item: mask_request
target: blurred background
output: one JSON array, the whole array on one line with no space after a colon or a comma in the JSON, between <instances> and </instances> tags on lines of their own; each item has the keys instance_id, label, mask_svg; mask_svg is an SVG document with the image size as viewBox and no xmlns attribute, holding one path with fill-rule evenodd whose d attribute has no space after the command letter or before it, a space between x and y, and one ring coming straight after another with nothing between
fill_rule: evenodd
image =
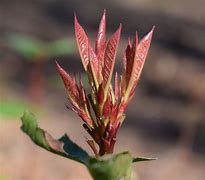
<instances>
[{"instance_id":1,"label":"blurred background","mask_svg":"<svg viewBox=\"0 0 205 180\"><path fill-rule=\"evenodd\" d=\"M127 38L135 35L136 29L141 39L154 25L156 26L150 50L135 97L127 111L127 118L118 135L118 140L116 146L116 152L130 150L133 155L139 156L158 157L157 161L134 164L134 180L205 180L205 174L205 45L205 0L166 0L126 0L92 0L88 1L74 0L0 0L0 143L0 180L40 180L44 179L55 180L83 180L92 179L84 167L75 162L67 160L47 152L34 145L28 137L19 130L21 125L20 118L26 108L35 113L41 127L45 129L57 138L66 132L74 141L78 143L91 153L85 141L86 134L81 126L81 121L76 115L65 108L66 94L55 67L55 59L68 71L72 74L75 72L85 79L85 77L74 39L73 14L76 13L80 22L93 42L97 34L98 24L105 8L107 11L107 38L117 29L120 22L123 26L122 35L117 60L116 70L120 70L124 50L127 42Z\"/></svg>"}]
</instances>

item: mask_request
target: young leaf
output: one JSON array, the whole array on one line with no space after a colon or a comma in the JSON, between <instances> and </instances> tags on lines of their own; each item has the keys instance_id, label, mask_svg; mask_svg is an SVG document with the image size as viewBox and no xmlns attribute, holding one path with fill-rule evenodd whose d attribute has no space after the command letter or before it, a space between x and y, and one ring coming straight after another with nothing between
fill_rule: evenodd
<instances>
[{"instance_id":1,"label":"young leaf","mask_svg":"<svg viewBox=\"0 0 205 180\"><path fill-rule=\"evenodd\" d=\"M87 36L84 30L80 24L79 23L75 14L74 23L75 29L75 33L77 44L81 58L81 60L83 64L85 70L87 70L87 66L89 62L89 41Z\"/></svg>"},{"instance_id":2,"label":"young leaf","mask_svg":"<svg viewBox=\"0 0 205 180\"><path fill-rule=\"evenodd\" d=\"M89 170L92 176L95 180L118 180L122 179L126 180L130 180L130 175L132 163L132 159L131 155L127 152L123 152L112 156L109 156L109 155L101 157L98 159L93 158L88 161L87 167Z\"/></svg>"},{"instance_id":3,"label":"young leaf","mask_svg":"<svg viewBox=\"0 0 205 180\"><path fill-rule=\"evenodd\" d=\"M100 82L102 81L102 76L100 71L99 73L99 67L98 63L99 63L98 59L95 53L91 47L89 47L90 57L90 62L91 70L95 84L98 88Z\"/></svg>"},{"instance_id":4,"label":"young leaf","mask_svg":"<svg viewBox=\"0 0 205 180\"><path fill-rule=\"evenodd\" d=\"M104 46L105 42L106 26L106 10L104 10L103 16L102 16L98 31L98 33L96 41L96 47L95 51L97 55L98 55L98 54L102 49Z\"/></svg>"},{"instance_id":5,"label":"young leaf","mask_svg":"<svg viewBox=\"0 0 205 180\"><path fill-rule=\"evenodd\" d=\"M23 117L21 118L22 122L22 126L21 127L22 131L26 133L32 140L34 143L43 148L49 151L54 153L72 160L74 160L83 164L86 164L90 157L87 153L87 152L77 145L71 141L67 135L65 135L58 140L54 139L51 135L42 129L38 127L38 125L36 119L34 115L28 111L25 111Z\"/></svg>"},{"instance_id":6,"label":"young leaf","mask_svg":"<svg viewBox=\"0 0 205 180\"><path fill-rule=\"evenodd\" d=\"M136 48L138 39L137 33L136 36L134 39L132 44L130 44L129 40L128 43L125 53L125 75L126 81L125 79L126 85L125 89L126 88L127 88L131 75L134 61L135 57Z\"/></svg>"},{"instance_id":7,"label":"young leaf","mask_svg":"<svg viewBox=\"0 0 205 180\"><path fill-rule=\"evenodd\" d=\"M118 74L116 71L115 78L115 102L118 102L119 96L119 83L118 78Z\"/></svg>"},{"instance_id":8,"label":"young leaf","mask_svg":"<svg viewBox=\"0 0 205 180\"><path fill-rule=\"evenodd\" d=\"M113 35L108 42L105 52L104 62L103 73L102 71L103 77L103 86L105 90L105 92L106 94L110 85L111 80L114 67L115 60L118 44L120 39L121 29L121 23L118 29Z\"/></svg>"},{"instance_id":9,"label":"young leaf","mask_svg":"<svg viewBox=\"0 0 205 180\"><path fill-rule=\"evenodd\" d=\"M154 28L154 26L151 31L144 37L136 47L135 53L133 61L132 69L130 73L130 70L131 69L126 69L128 75L130 74L130 78L128 78L129 82L125 83L127 84L127 88L125 96L125 99L128 100L130 94L136 86L138 81L141 74L142 69L145 62L146 57L148 52ZM132 54L134 52L130 53ZM132 57L134 55L130 56ZM135 42L134 44L136 44ZM133 51L135 50L131 50Z\"/></svg>"},{"instance_id":10,"label":"young leaf","mask_svg":"<svg viewBox=\"0 0 205 180\"><path fill-rule=\"evenodd\" d=\"M71 78L69 74L56 62L56 64L59 74L60 74L66 88L67 92L68 95L74 105L78 107L79 105L79 94L75 80Z\"/></svg>"}]
</instances>

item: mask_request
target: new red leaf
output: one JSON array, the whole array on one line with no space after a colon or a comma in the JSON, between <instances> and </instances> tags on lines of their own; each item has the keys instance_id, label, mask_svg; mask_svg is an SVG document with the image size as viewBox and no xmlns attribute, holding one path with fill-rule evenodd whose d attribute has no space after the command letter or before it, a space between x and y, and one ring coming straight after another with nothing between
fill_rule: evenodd
<instances>
[{"instance_id":1,"label":"new red leaf","mask_svg":"<svg viewBox=\"0 0 205 180\"><path fill-rule=\"evenodd\" d=\"M119 96L119 83L118 78L118 74L116 71L115 78L115 102L118 102Z\"/></svg>"},{"instance_id":2,"label":"new red leaf","mask_svg":"<svg viewBox=\"0 0 205 180\"><path fill-rule=\"evenodd\" d=\"M121 24L118 29L113 35L108 42L105 52L104 62L103 73L102 71L103 79L103 86L106 92L108 90L112 76L114 67L115 60L117 49L119 43L121 31Z\"/></svg>"},{"instance_id":3,"label":"new red leaf","mask_svg":"<svg viewBox=\"0 0 205 180\"><path fill-rule=\"evenodd\" d=\"M101 71L99 68L99 62L97 57L95 53L91 47L89 48L90 56L90 63L93 77L97 84L100 84L102 80L102 76Z\"/></svg>"},{"instance_id":4,"label":"new red leaf","mask_svg":"<svg viewBox=\"0 0 205 180\"><path fill-rule=\"evenodd\" d=\"M126 88L127 88L131 75L134 62L136 49L137 43L138 41L137 32L136 35L134 39L132 44L131 45L129 41L128 40L128 45L125 52L126 53L125 60L126 58L125 63L126 61L125 66L125 71L126 81L125 79L126 84Z\"/></svg>"},{"instance_id":5,"label":"new red leaf","mask_svg":"<svg viewBox=\"0 0 205 180\"><path fill-rule=\"evenodd\" d=\"M67 93L70 99L75 106L78 106L79 105L79 101L78 96L79 98L79 93L77 88L75 80L71 78L69 74L62 68L60 66L56 61L56 65L59 73L63 81L67 91Z\"/></svg>"},{"instance_id":6,"label":"new red leaf","mask_svg":"<svg viewBox=\"0 0 205 180\"><path fill-rule=\"evenodd\" d=\"M75 33L77 44L81 58L81 60L83 64L85 70L87 70L87 66L89 62L89 41L87 36L84 30L80 24L79 23L75 14L74 23L75 29Z\"/></svg>"},{"instance_id":7,"label":"new red leaf","mask_svg":"<svg viewBox=\"0 0 205 180\"><path fill-rule=\"evenodd\" d=\"M95 51L97 55L101 52L100 51L104 48L105 41L106 27L106 10L104 10L103 16L102 16L98 31L98 33L96 41L96 47Z\"/></svg>"},{"instance_id":8,"label":"new red leaf","mask_svg":"<svg viewBox=\"0 0 205 180\"><path fill-rule=\"evenodd\" d=\"M154 26L151 31L144 37L136 47L133 63L133 64L131 72L128 72L131 70L126 69L127 72L126 73L128 76L130 73L129 81L130 82L126 82L127 86L126 94L125 95L125 99L128 100L130 94L136 86L141 74L145 61L149 48L151 41L154 28Z\"/></svg>"},{"instance_id":9,"label":"new red leaf","mask_svg":"<svg viewBox=\"0 0 205 180\"><path fill-rule=\"evenodd\" d=\"M99 69L98 73L98 77L102 76L102 68L104 64L104 57L106 45L106 10L104 10L103 16L102 16L99 27L98 32L97 38L96 41L95 52L98 59L98 69Z\"/></svg>"}]
</instances>

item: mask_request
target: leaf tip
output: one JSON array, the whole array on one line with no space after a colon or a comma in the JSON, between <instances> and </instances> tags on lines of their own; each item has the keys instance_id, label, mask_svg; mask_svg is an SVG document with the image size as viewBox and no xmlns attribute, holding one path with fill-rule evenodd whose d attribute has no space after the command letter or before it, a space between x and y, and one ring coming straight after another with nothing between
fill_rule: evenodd
<instances>
[{"instance_id":1,"label":"leaf tip","mask_svg":"<svg viewBox=\"0 0 205 180\"><path fill-rule=\"evenodd\" d=\"M34 118L32 117L34 117L33 112L32 114L29 110L25 110L22 116L21 115L21 120L23 124L25 121L26 120L30 117Z\"/></svg>"},{"instance_id":2,"label":"leaf tip","mask_svg":"<svg viewBox=\"0 0 205 180\"><path fill-rule=\"evenodd\" d=\"M103 10L103 15L106 15L106 9Z\"/></svg>"},{"instance_id":3,"label":"leaf tip","mask_svg":"<svg viewBox=\"0 0 205 180\"><path fill-rule=\"evenodd\" d=\"M75 11L74 13L74 23L78 22L77 16Z\"/></svg>"},{"instance_id":4,"label":"leaf tip","mask_svg":"<svg viewBox=\"0 0 205 180\"><path fill-rule=\"evenodd\" d=\"M80 23L79 22L75 11L74 14L74 27L76 32L78 28L81 27Z\"/></svg>"},{"instance_id":5,"label":"leaf tip","mask_svg":"<svg viewBox=\"0 0 205 180\"><path fill-rule=\"evenodd\" d=\"M153 26L150 32L145 36L145 40L150 40L151 41L155 27L156 26Z\"/></svg>"},{"instance_id":6,"label":"leaf tip","mask_svg":"<svg viewBox=\"0 0 205 180\"><path fill-rule=\"evenodd\" d=\"M122 27L122 24L121 22L118 29L121 34Z\"/></svg>"},{"instance_id":7,"label":"leaf tip","mask_svg":"<svg viewBox=\"0 0 205 180\"><path fill-rule=\"evenodd\" d=\"M141 157L137 157L133 159L133 163L137 162L146 161L151 161L159 159L157 158L151 158Z\"/></svg>"},{"instance_id":8,"label":"leaf tip","mask_svg":"<svg viewBox=\"0 0 205 180\"><path fill-rule=\"evenodd\" d=\"M57 61L55 61L56 66L59 73L62 74L63 70L64 71Z\"/></svg>"}]
</instances>

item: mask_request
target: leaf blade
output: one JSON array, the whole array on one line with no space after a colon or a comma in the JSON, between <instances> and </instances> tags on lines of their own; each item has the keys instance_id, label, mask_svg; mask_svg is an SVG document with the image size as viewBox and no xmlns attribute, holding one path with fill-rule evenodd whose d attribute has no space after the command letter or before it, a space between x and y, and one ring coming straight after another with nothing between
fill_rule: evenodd
<instances>
[{"instance_id":1,"label":"leaf blade","mask_svg":"<svg viewBox=\"0 0 205 180\"><path fill-rule=\"evenodd\" d=\"M128 180L130 177L131 168L132 164L132 159L131 155L127 152L123 152L123 153L116 154L112 156L104 156L98 159L93 158L89 160L87 166L91 174L94 179L103 180L111 180L126 179Z\"/></svg>"},{"instance_id":2,"label":"leaf blade","mask_svg":"<svg viewBox=\"0 0 205 180\"><path fill-rule=\"evenodd\" d=\"M56 62L56 66L59 73L63 81L67 91L67 93L70 99L74 105L78 107L79 105L79 94L77 86L75 80L71 78L69 74Z\"/></svg>"},{"instance_id":3,"label":"leaf blade","mask_svg":"<svg viewBox=\"0 0 205 180\"><path fill-rule=\"evenodd\" d=\"M104 62L103 73L102 71L103 77L103 86L106 92L108 90L112 76L114 67L115 60L117 49L119 43L121 31L121 23L118 29L113 35L108 42L105 52Z\"/></svg>"},{"instance_id":4,"label":"leaf blade","mask_svg":"<svg viewBox=\"0 0 205 180\"><path fill-rule=\"evenodd\" d=\"M58 140L53 138L51 135L42 129L38 127L37 121L34 115L28 111L25 111L23 116L21 117L22 125L21 127L22 131L28 135L34 143L43 148L51 152L69 159L74 160L83 164L86 164L90 157L87 152L70 140L68 136L66 135L65 135Z\"/></svg>"},{"instance_id":5,"label":"leaf blade","mask_svg":"<svg viewBox=\"0 0 205 180\"><path fill-rule=\"evenodd\" d=\"M139 79L147 56L151 41L153 33L154 27L153 27L151 31L145 36L144 37L136 47L133 63L132 69L131 73L129 72L126 73L131 74L130 76L125 95L125 99L128 100L130 93L131 95L136 86Z\"/></svg>"},{"instance_id":6,"label":"leaf blade","mask_svg":"<svg viewBox=\"0 0 205 180\"><path fill-rule=\"evenodd\" d=\"M82 62L85 70L87 70L87 66L89 62L89 41L87 36L84 30L80 24L79 23L75 14L74 21L75 33L77 44L79 51L81 59Z\"/></svg>"},{"instance_id":7,"label":"leaf blade","mask_svg":"<svg viewBox=\"0 0 205 180\"><path fill-rule=\"evenodd\" d=\"M96 47L95 51L97 55L98 55L98 54L102 49L104 47L106 32L106 10L104 10L103 16L102 16L99 27L98 32L97 38L96 41Z\"/></svg>"}]
</instances>

